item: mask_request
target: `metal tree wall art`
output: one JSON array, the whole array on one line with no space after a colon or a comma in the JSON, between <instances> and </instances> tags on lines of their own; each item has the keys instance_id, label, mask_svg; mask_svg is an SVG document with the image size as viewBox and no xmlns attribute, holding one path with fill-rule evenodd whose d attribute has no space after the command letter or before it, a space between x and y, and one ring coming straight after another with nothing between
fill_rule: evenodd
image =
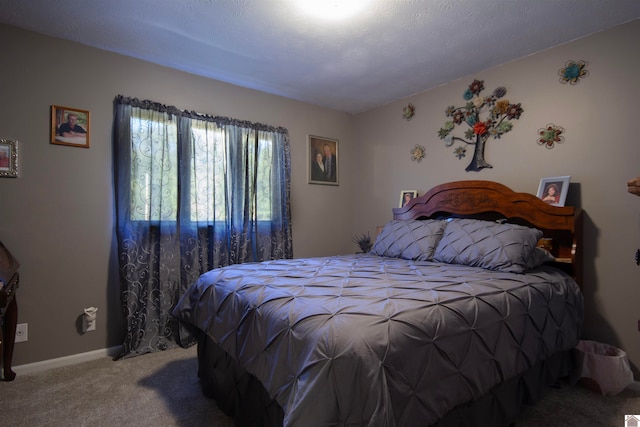
<instances>
[{"instance_id":1,"label":"metal tree wall art","mask_svg":"<svg viewBox=\"0 0 640 427\"><path fill-rule=\"evenodd\" d=\"M451 146L456 140L475 147L472 162L467 166L466 171L479 171L484 168L493 168L490 164L486 162L484 154L486 141L490 138L498 139L505 133L509 132L513 128L512 120L519 119L523 111L520 103L515 104L503 98L506 94L506 89L502 87L497 87L490 96L483 97L479 95L484 89L484 81L474 80L463 94L463 99L467 102L462 107L450 106L445 110L446 116L450 118L438 132L439 137L444 140L447 146ZM468 128L463 137L453 136L452 132L456 126L466 124ZM460 160L464 155L464 146L460 146L454 149L454 153Z\"/></svg>"}]
</instances>

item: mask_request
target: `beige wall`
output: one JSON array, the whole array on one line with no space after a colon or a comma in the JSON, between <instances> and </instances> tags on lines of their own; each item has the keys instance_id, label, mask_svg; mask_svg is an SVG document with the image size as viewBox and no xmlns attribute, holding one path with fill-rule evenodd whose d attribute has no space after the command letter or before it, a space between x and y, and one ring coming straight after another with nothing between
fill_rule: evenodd
<instances>
[{"instance_id":1,"label":"beige wall","mask_svg":"<svg viewBox=\"0 0 640 427\"><path fill-rule=\"evenodd\" d=\"M353 175L349 166L353 161L354 145L350 115L180 72L141 61L6 26L0 25L0 38L3 42L0 77L0 138L19 141L19 179L0 179L0 238L21 262L21 284L18 292L19 322L29 324L29 342L15 344L14 366L120 345L123 338L113 231L114 227L111 137L114 97L119 94L156 101L195 111L285 127L289 130L292 150L292 203L294 255L300 257L351 252ZM91 148L86 149L49 144L50 105L66 106L91 111ZM328 186L307 184L307 134L339 139L340 186ZM80 335L75 324L84 307L99 306L96 331Z\"/></svg>"},{"instance_id":2,"label":"beige wall","mask_svg":"<svg viewBox=\"0 0 640 427\"><path fill-rule=\"evenodd\" d=\"M635 266L634 255L640 244L640 198L627 193L625 183L630 178L640 175L640 157L638 128L640 85L637 74L640 64L637 42L640 38L640 20L488 70L357 116L354 120L355 132L359 143L356 163L354 219L358 219L355 232L371 231L391 217L390 207L398 203L400 190L417 189L421 194L434 185L452 180L479 179L499 181L517 191L535 193L541 177L570 175L572 182L567 202L585 209L585 278L584 289L586 305L585 337L613 344L626 350L636 370L640 365L640 335L637 324L640 317L640 267ZM498 140L489 140L486 149L486 159L494 167L480 172L464 172L473 154L470 147L465 158L459 161L436 134L446 119L444 111L448 105L461 105L463 92L475 78L484 80L487 95L500 85L508 89L506 99L523 104L524 115L514 122L513 130ZM574 86L559 83L558 71L569 60L586 60L590 75ZM551 122L566 129L565 142L551 150L536 144L537 130ZM416 143L426 147L427 157L420 163L411 161L409 151ZM410 102L416 107L415 117L407 123L401 116L401 108Z\"/></svg>"},{"instance_id":3,"label":"beige wall","mask_svg":"<svg viewBox=\"0 0 640 427\"><path fill-rule=\"evenodd\" d=\"M585 260L586 337L625 348L636 370L640 363L640 334L638 330L640 291L634 253L640 245L640 198L626 193L625 181L640 174L637 125L640 84L635 74L640 67L640 58L635 45L640 38L640 20L488 70L363 114L353 116L187 74L140 61L1 25L0 40L10 40L0 52L3 68L0 74L0 138L20 140L20 179L0 179L0 238L22 262L19 296L19 322L29 322L29 342L16 344L14 364L23 364L118 345L122 339L116 263L114 258L111 135L113 98L118 94L157 101L183 108L286 127L290 132L292 147L292 200L295 257L318 256L355 251L351 235L370 232L389 219L402 189L417 189L421 194L434 185L451 180L482 179L499 181L518 191L535 193L541 177L572 175L572 184L567 203L580 206L586 211ZM506 86L508 99L521 103L525 111L510 133L487 144L486 159L495 167L477 172L464 172L472 154L459 161L436 135L445 120L444 108L462 101L462 92L474 78L485 80L486 94L498 86ZM49 145L49 108L53 103L92 111L92 146L89 150ZM308 133L340 139L340 187L307 185L306 140ZM575 86L560 84L557 72L568 60L587 60L590 75ZM566 128L565 142L548 151L536 143L536 131L550 122ZM100 307L96 332L80 335L76 330L77 316L90 304ZM427 147L427 157L420 163L410 161L409 151L416 143ZM409 102L416 106L416 116L408 122L401 117L401 108Z\"/></svg>"}]
</instances>

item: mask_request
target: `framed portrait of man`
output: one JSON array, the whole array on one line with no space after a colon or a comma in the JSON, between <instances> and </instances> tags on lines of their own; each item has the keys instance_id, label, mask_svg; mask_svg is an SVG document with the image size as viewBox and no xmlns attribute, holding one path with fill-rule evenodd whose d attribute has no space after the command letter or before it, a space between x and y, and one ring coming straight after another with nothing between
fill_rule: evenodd
<instances>
[{"instance_id":1,"label":"framed portrait of man","mask_svg":"<svg viewBox=\"0 0 640 427\"><path fill-rule=\"evenodd\" d=\"M85 148L89 148L90 144L90 111L73 108L53 105L51 107L51 144L72 146Z\"/></svg>"},{"instance_id":2,"label":"framed portrait of man","mask_svg":"<svg viewBox=\"0 0 640 427\"><path fill-rule=\"evenodd\" d=\"M339 165L338 140L324 137L309 135L308 138L308 182L311 184L334 185L339 185Z\"/></svg>"}]
</instances>

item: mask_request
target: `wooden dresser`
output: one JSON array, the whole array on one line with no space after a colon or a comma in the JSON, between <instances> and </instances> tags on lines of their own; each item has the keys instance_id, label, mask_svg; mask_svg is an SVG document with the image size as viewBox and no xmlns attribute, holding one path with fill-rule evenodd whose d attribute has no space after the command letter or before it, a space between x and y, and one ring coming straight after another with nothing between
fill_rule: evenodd
<instances>
[{"instance_id":1,"label":"wooden dresser","mask_svg":"<svg viewBox=\"0 0 640 427\"><path fill-rule=\"evenodd\" d=\"M12 359L17 321L17 306L15 294L19 284L19 275L18 273L19 263L0 241L0 347L0 351L3 368L3 381L12 381L16 375L11 368Z\"/></svg>"}]
</instances>

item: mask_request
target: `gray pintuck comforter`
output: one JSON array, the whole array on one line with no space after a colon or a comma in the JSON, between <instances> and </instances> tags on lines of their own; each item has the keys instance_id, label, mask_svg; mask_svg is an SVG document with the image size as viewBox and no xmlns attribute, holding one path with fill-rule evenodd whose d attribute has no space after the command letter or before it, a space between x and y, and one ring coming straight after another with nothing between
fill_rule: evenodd
<instances>
[{"instance_id":1,"label":"gray pintuck comforter","mask_svg":"<svg viewBox=\"0 0 640 427\"><path fill-rule=\"evenodd\" d=\"M520 373L556 352L574 347L579 339L582 321L582 295L575 282L567 275L549 267L541 267L527 274L504 273L457 265L364 255L352 255L321 258L285 260L231 266L204 273L182 298L173 313L180 319L201 329L261 382L283 409L285 426L355 425L382 426L410 426L432 424L454 407L478 397L499 383Z\"/></svg>"}]
</instances>

